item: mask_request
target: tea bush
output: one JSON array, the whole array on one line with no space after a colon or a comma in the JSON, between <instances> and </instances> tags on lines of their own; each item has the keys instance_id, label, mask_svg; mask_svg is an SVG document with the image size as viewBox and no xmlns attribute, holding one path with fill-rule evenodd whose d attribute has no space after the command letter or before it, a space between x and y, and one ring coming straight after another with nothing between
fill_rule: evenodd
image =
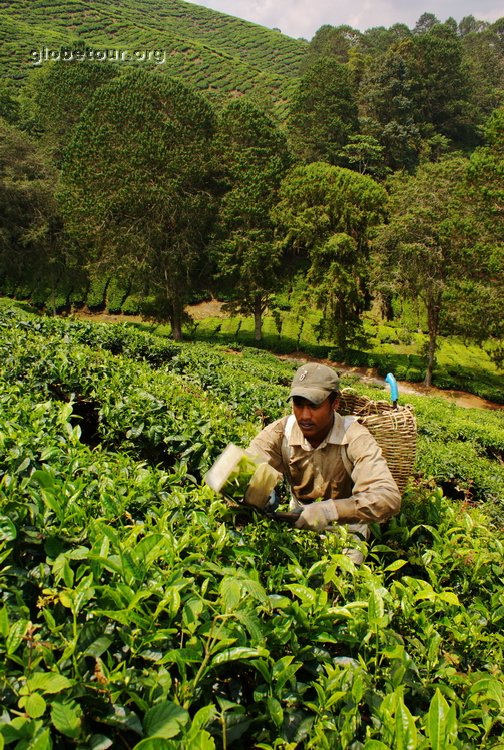
<instances>
[{"instance_id":1,"label":"tea bush","mask_svg":"<svg viewBox=\"0 0 504 750\"><path fill-rule=\"evenodd\" d=\"M293 363L280 363L258 351L228 351L210 346L174 345L122 327L104 327L1 312L0 323L0 745L12 748L114 748L211 750L217 748L383 750L389 748L501 748L504 725L504 533L489 513L503 502L479 487L478 506L448 499L437 484L448 479L439 469L457 446L499 474L498 452L502 449L502 416L434 404L428 399L415 399L420 430L419 480L410 484L400 513L375 531L364 565L358 568L344 555L346 530L320 536L229 508L201 480L202 473L229 440L245 445L266 416L253 410L259 405L270 418L284 412ZM80 408L90 402L96 417L94 442L89 442ZM438 473L427 477L428 460Z\"/></svg>"}]
</instances>

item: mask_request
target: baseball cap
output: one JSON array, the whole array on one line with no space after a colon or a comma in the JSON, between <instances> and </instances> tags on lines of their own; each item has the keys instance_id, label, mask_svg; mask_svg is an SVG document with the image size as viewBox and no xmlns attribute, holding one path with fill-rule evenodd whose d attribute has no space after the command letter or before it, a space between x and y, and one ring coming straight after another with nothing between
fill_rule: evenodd
<instances>
[{"instance_id":1,"label":"baseball cap","mask_svg":"<svg viewBox=\"0 0 504 750\"><path fill-rule=\"evenodd\" d=\"M297 396L306 399L316 405L320 404L333 392L338 392L339 388L339 379L337 373L329 366L315 362L311 362L301 366L296 372L291 385L290 398Z\"/></svg>"}]
</instances>

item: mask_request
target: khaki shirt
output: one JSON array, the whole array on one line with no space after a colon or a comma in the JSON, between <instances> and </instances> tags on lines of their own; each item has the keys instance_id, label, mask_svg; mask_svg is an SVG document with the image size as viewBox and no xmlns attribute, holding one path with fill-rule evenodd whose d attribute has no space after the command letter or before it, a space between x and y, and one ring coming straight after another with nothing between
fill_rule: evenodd
<instances>
[{"instance_id":1,"label":"khaki shirt","mask_svg":"<svg viewBox=\"0 0 504 750\"><path fill-rule=\"evenodd\" d=\"M401 502L401 496L378 444L366 428L357 421L351 421L335 412L333 427L323 442L316 449L305 439L295 419L287 442L283 440L289 416L277 420L262 430L249 446L248 451L259 456L265 456L268 463L283 474L289 482L294 497L300 504L319 499L335 499L338 512L338 523L355 524L382 522L398 512Z\"/></svg>"}]
</instances>

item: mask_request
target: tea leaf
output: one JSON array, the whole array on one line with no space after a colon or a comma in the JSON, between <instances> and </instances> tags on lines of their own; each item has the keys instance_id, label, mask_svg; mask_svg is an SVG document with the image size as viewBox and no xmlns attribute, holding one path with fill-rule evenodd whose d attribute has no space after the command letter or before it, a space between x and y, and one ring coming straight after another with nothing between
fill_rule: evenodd
<instances>
[{"instance_id":1,"label":"tea leaf","mask_svg":"<svg viewBox=\"0 0 504 750\"><path fill-rule=\"evenodd\" d=\"M63 703L56 701L51 704L51 719L54 726L59 732L68 737L75 738L80 734L81 728L81 711L75 702L67 703Z\"/></svg>"},{"instance_id":2,"label":"tea leaf","mask_svg":"<svg viewBox=\"0 0 504 750\"><path fill-rule=\"evenodd\" d=\"M49 694L56 694L72 686L74 683L63 675L56 673L49 673L37 672L26 681L30 692L38 691Z\"/></svg>"},{"instance_id":3,"label":"tea leaf","mask_svg":"<svg viewBox=\"0 0 504 750\"><path fill-rule=\"evenodd\" d=\"M413 717L401 698L399 698L395 720L395 750L414 750L417 746L417 732Z\"/></svg>"},{"instance_id":4,"label":"tea leaf","mask_svg":"<svg viewBox=\"0 0 504 750\"><path fill-rule=\"evenodd\" d=\"M0 610L0 636L6 638L9 631L9 624L7 608L3 606Z\"/></svg>"},{"instance_id":5,"label":"tea leaf","mask_svg":"<svg viewBox=\"0 0 504 750\"><path fill-rule=\"evenodd\" d=\"M407 565L407 561L400 559L398 559L384 568L384 572L392 572L398 570L404 566Z\"/></svg>"},{"instance_id":6,"label":"tea leaf","mask_svg":"<svg viewBox=\"0 0 504 750\"><path fill-rule=\"evenodd\" d=\"M223 578L219 587L219 592L223 600L225 611L227 612L234 611L240 602L242 589L241 582L235 578L230 577Z\"/></svg>"},{"instance_id":7,"label":"tea leaf","mask_svg":"<svg viewBox=\"0 0 504 750\"><path fill-rule=\"evenodd\" d=\"M19 702L20 707L24 708L29 717L35 719L40 718L44 714L46 707L46 702L42 696L37 693L34 693L24 698L21 698Z\"/></svg>"},{"instance_id":8,"label":"tea leaf","mask_svg":"<svg viewBox=\"0 0 504 750\"><path fill-rule=\"evenodd\" d=\"M0 516L0 542L2 541L6 542L15 540L17 535L17 531L14 524L8 517L4 516Z\"/></svg>"},{"instance_id":9,"label":"tea leaf","mask_svg":"<svg viewBox=\"0 0 504 750\"><path fill-rule=\"evenodd\" d=\"M9 656L15 653L15 652L22 643L30 625L29 621L25 619L19 619L18 621L11 624L9 630L6 640L6 651Z\"/></svg>"},{"instance_id":10,"label":"tea leaf","mask_svg":"<svg viewBox=\"0 0 504 750\"><path fill-rule=\"evenodd\" d=\"M280 703L277 699L268 696L267 701L267 705L268 711L276 726L279 727L282 725L284 714L282 707Z\"/></svg>"},{"instance_id":11,"label":"tea leaf","mask_svg":"<svg viewBox=\"0 0 504 750\"><path fill-rule=\"evenodd\" d=\"M145 733L149 737L153 737L168 738L176 736L189 719L189 714L186 710L171 702L166 701L153 707L146 713L143 724Z\"/></svg>"},{"instance_id":12,"label":"tea leaf","mask_svg":"<svg viewBox=\"0 0 504 750\"><path fill-rule=\"evenodd\" d=\"M444 750L446 743L446 724L449 707L446 700L440 691L437 689L431 701L427 717L427 730L431 745L433 750Z\"/></svg>"},{"instance_id":13,"label":"tea leaf","mask_svg":"<svg viewBox=\"0 0 504 750\"><path fill-rule=\"evenodd\" d=\"M232 661L238 661L244 659L249 659L259 657L264 657L268 655L268 651L262 647L258 649L238 646L218 653L212 660L212 664L216 665L226 663Z\"/></svg>"}]
</instances>

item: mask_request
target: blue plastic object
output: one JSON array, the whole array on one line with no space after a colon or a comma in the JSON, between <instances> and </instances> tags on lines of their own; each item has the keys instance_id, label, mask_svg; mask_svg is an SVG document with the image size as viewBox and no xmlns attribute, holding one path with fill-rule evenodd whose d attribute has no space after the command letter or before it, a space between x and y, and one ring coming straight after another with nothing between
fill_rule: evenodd
<instances>
[{"instance_id":1,"label":"blue plastic object","mask_svg":"<svg viewBox=\"0 0 504 750\"><path fill-rule=\"evenodd\" d=\"M390 397L392 402L395 407L398 401L399 396L397 383L395 378L393 374L389 372L385 378L385 382L389 385L390 389Z\"/></svg>"}]
</instances>

